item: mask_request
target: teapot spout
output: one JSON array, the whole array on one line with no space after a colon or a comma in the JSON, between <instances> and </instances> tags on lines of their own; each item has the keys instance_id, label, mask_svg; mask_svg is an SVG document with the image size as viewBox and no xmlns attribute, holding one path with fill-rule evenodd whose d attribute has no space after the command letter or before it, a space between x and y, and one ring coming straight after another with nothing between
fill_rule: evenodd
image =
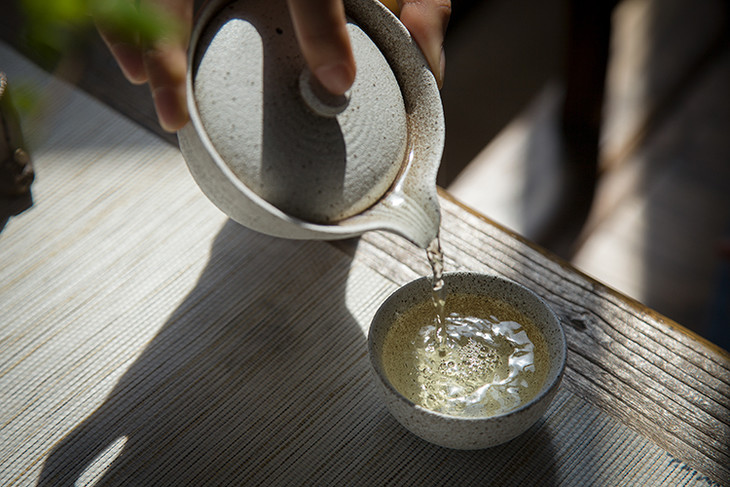
<instances>
[{"instance_id":1,"label":"teapot spout","mask_svg":"<svg viewBox=\"0 0 730 487\"><path fill-rule=\"evenodd\" d=\"M397 180L394 186L374 208L371 217L381 219L379 228L400 235L425 250L429 245L439 234L441 216L436 183L436 176L438 169L438 159L429 161L423 160L416 160L415 154L412 150L409 156L403 172Z\"/></svg>"},{"instance_id":2,"label":"teapot spout","mask_svg":"<svg viewBox=\"0 0 730 487\"><path fill-rule=\"evenodd\" d=\"M396 190L385 198L382 208L387 211L382 215L383 220L381 229L400 235L421 248L426 249L439 233L441 215L435 184L432 190L427 191L428 188L421 188L422 191L412 192L405 192Z\"/></svg>"}]
</instances>

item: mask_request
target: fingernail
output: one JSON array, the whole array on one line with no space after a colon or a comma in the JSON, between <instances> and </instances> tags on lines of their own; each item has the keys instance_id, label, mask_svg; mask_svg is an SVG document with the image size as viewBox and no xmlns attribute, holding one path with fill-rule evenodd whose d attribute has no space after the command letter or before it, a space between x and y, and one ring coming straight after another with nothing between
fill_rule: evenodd
<instances>
[{"instance_id":1,"label":"fingernail","mask_svg":"<svg viewBox=\"0 0 730 487\"><path fill-rule=\"evenodd\" d=\"M174 132L186 124L188 120L188 114L186 104L185 90L174 87L158 87L153 92L153 97L160 125L166 132Z\"/></svg>"},{"instance_id":2,"label":"fingernail","mask_svg":"<svg viewBox=\"0 0 730 487\"><path fill-rule=\"evenodd\" d=\"M338 95L344 94L352 85L354 81L354 74L344 63L337 63L318 67L314 73L317 78L324 87L333 94Z\"/></svg>"}]
</instances>

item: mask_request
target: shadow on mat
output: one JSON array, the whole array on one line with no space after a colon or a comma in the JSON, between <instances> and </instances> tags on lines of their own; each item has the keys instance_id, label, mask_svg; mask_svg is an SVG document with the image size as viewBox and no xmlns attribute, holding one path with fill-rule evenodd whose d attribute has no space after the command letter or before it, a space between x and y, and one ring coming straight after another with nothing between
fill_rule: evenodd
<instances>
[{"instance_id":1,"label":"shadow on mat","mask_svg":"<svg viewBox=\"0 0 730 487\"><path fill-rule=\"evenodd\" d=\"M209 261L196 284L116 385L101 406L57 444L45 462L38 485L55 487L88 482L99 476L97 485L249 485L314 484L323 485L432 484L455 479L473 486L501 478L540 479L539 485L554 485L552 433L541 424L505 446L483 451L463 452L436 447L413 436L396 423L380 403L371 380L364 332L346 306L345 294L351 272L351 259L339 251L321 252L322 242L301 242L276 239L253 233L229 220L215 239ZM289 272L286 262L299 261L298 273Z\"/></svg>"}]
</instances>

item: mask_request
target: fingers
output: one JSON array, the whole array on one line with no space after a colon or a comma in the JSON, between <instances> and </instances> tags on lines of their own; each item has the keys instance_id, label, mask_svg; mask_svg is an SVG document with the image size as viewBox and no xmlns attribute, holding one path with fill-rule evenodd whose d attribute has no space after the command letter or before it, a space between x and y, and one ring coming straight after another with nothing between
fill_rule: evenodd
<instances>
[{"instance_id":1,"label":"fingers","mask_svg":"<svg viewBox=\"0 0 730 487\"><path fill-rule=\"evenodd\" d=\"M144 84L147 80L147 76L144 65L142 49L136 44L121 41L112 43L105 39L110 51L127 79L134 84Z\"/></svg>"},{"instance_id":2,"label":"fingers","mask_svg":"<svg viewBox=\"0 0 730 487\"><path fill-rule=\"evenodd\" d=\"M173 132L182 127L188 120L185 85L187 65L187 51L193 15L193 0L155 0L149 3L149 7L141 7L157 10L150 13L154 16L166 14L175 22L163 31L160 35L146 44L143 51L143 63L152 94L160 125L165 131Z\"/></svg>"},{"instance_id":3,"label":"fingers","mask_svg":"<svg viewBox=\"0 0 730 487\"><path fill-rule=\"evenodd\" d=\"M166 131L173 132L182 127L188 120L185 86L187 59L187 48L192 25L193 7L193 0L143 0L137 8L131 0L119 0L115 3L104 0L105 11L99 8L94 11L95 21L101 35L125 76L130 81L136 84L149 83L160 125ZM126 24L119 24L117 20L125 12L133 20ZM122 11L124 9L131 9L131 13Z\"/></svg>"},{"instance_id":4,"label":"fingers","mask_svg":"<svg viewBox=\"0 0 730 487\"><path fill-rule=\"evenodd\" d=\"M126 77L133 83L149 82L160 124L163 129L172 132L182 127L188 120L185 87L187 52L193 13L193 0L143 0L140 6L144 18L171 19L176 27L165 29L151 37L113 28L113 22L107 22L111 17L96 19L99 31ZM356 69L346 25L344 7L341 0L287 0L299 45L309 68L324 87L334 94L343 95L354 83ZM443 41L451 10L451 0L401 0L401 20L409 30L423 52L440 86L442 85L444 68ZM135 8L131 0L120 0L119 5Z\"/></svg>"},{"instance_id":5,"label":"fingers","mask_svg":"<svg viewBox=\"0 0 730 487\"><path fill-rule=\"evenodd\" d=\"M131 82L135 84L141 84L147 81L147 76L144 68L142 51L139 36L137 32L123 32L114 24L114 20L110 14L96 10L92 12L94 16L94 21L101 36L126 78ZM135 9L131 2L118 2L119 8Z\"/></svg>"},{"instance_id":6,"label":"fingers","mask_svg":"<svg viewBox=\"0 0 730 487\"><path fill-rule=\"evenodd\" d=\"M143 61L159 122L162 128L169 132L173 132L184 126L188 119L186 96L186 66L187 60L186 49L178 44L159 43L145 49Z\"/></svg>"},{"instance_id":7,"label":"fingers","mask_svg":"<svg viewBox=\"0 0 730 487\"><path fill-rule=\"evenodd\" d=\"M346 27L344 7L341 0L288 0L289 7L297 38L304 57L311 71L327 90L336 95L342 95L351 87L355 79L356 67Z\"/></svg>"},{"instance_id":8,"label":"fingers","mask_svg":"<svg viewBox=\"0 0 730 487\"><path fill-rule=\"evenodd\" d=\"M409 31L421 49L430 67L436 78L439 88L442 87L445 67L445 59L443 47L444 38L451 11L451 0L401 0L401 6L400 19Z\"/></svg>"}]
</instances>

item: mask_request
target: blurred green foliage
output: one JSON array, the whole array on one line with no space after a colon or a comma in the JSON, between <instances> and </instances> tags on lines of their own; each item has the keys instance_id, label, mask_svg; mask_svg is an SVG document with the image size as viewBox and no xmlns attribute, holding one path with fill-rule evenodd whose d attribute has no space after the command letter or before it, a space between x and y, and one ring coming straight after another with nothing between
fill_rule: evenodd
<instances>
[{"instance_id":1,"label":"blurred green foliage","mask_svg":"<svg viewBox=\"0 0 730 487\"><path fill-rule=\"evenodd\" d=\"M97 24L120 40L130 43L153 43L159 39L175 35L181 27L156 5L128 0L19 0L26 19L25 29L28 43L49 62L57 62L61 57L73 54L75 50L82 48Z\"/></svg>"},{"instance_id":2,"label":"blurred green foliage","mask_svg":"<svg viewBox=\"0 0 730 487\"><path fill-rule=\"evenodd\" d=\"M58 72L62 77L73 80L83 67L85 49L96 34L97 26L114 37L115 41L144 46L185 33L184 29L154 2L142 0L17 0L24 18L20 31L26 46L33 51L33 59L47 70ZM49 101L43 91L34 83L15 80L13 84L13 103L23 119L38 121Z\"/></svg>"}]
</instances>

